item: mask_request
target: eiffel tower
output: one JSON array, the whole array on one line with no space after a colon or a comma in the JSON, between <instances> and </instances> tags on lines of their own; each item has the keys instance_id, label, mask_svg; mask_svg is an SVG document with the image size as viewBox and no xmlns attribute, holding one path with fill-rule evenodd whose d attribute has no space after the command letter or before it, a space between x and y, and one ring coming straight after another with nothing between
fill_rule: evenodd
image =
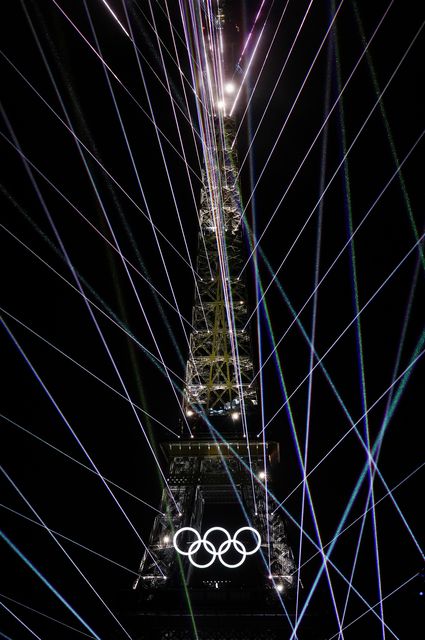
<instances>
[{"instance_id":1,"label":"eiffel tower","mask_svg":"<svg viewBox=\"0 0 425 640\"><path fill-rule=\"evenodd\" d=\"M162 449L167 461L167 485L163 487L161 513L155 519L134 587L137 600L135 611L137 639L180 640L195 638L202 640L277 640L289 628L285 614L287 597L296 581L295 566L283 519L271 509L268 500L274 467L279 463L279 444L256 438L260 426L257 389L255 385L250 332L244 329L248 318L246 281L240 275L244 259L242 212L238 180L238 162L235 144L235 121L230 117L216 112L206 147L200 203L197 266L198 279L192 313L192 329L182 400L189 438L162 443ZM216 30L224 30L225 18L221 9L216 16Z\"/></svg>"}]
</instances>

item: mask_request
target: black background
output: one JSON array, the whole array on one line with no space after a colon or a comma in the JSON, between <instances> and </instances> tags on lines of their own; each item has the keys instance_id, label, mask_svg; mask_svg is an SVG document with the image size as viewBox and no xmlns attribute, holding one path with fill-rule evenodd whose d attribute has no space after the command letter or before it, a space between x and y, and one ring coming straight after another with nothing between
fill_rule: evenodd
<instances>
[{"instance_id":1,"label":"black background","mask_svg":"<svg viewBox=\"0 0 425 640\"><path fill-rule=\"evenodd\" d=\"M56 409L6 330L2 328L2 454L4 469L50 528L123 565L119 567L61 538L64 548L108 605L131 584L143 550L139 539L98 478L26 432L20 426L83 463L90 464L71 433L70 425L103 475L156 507L160 494L159 474L130 404L17 322L22 322L123 394L122 388L82 297L42 262L40 258L75 286L73 275L62 254L65 249L87 297L123 323L134 338L157 356L154 341L118 253L34 170L33 175L40 199L12 142L113 245L104 211L130 268L133 281L156 340L177 384L184 374L187 346L178 316L161 298L157 305L150 284L175 305L150 223L139 210L147 211L169 242L159 240L181 315L190 319L194 285L191 271L174 249L188 259L154 126L147 116L151 105L157 126L182 153L170 99L152 71L166 82L148 2L127 3L144 79L143 83L132 44L99 0L86 2L103 58L119 79L109 75L143 190L142 198L101 62L75 28L97 48L84 2L59 3L75 25L70 24L52 0L9 3L3 22L2 222L2 296L3 320L57 405ZM252 190L249 167L259 178L328 27L332 8L329 2L313 2L273 96L267 103L309 3L290 0L238 135L242 191L246 203ZM255 205L247 208L247 222L262 233L339 93L335 57L337 40L342 85L346 82L364 49L353 2L344 0L332 32L321 51L255 191ZM347 158L354 229L360 223L396 170L393 149L402 162L424 130L422 30L381 99L391 139L378 104ZM343 125L338 104L329 118L327 149L323 158L321 135L279 207L260 244L273 269L278 269L320 196L321 173L326 186L342 160L342 131L349 147L378 99L367 58L363 57L343 93ZM367 407L390 386L400 344L399 375L409 364L424 327L424 265L415 249L360 316ZM354 238L359 304L361 309L416 242L411 218L420 236L424 232L423 138L402 167L402 180L393 178ZM4 476L1 513L4 533L103 639L126 636L45 530L4 508L37 519ZM343 166L324 195L320 226L317 208L277 277L294 310L298 311L313 291L318 227L321 231L320 275L324 274L349 237ZM411 535L420 536L419 472L393 493L411 533L388 496L375 509L383 597L421 571L421 557ZM166 377L133 340L95 308L94 314L133 401L179 434L181 411ZM357 6L367 41L389 9L368 50L378 86L383 90L424 20L420 2L358 1ZM385 433L378 465L389 488L394 487L423 461L423 360L416 364ZM34 614L8 597L76 627L80 624L3 541L0 600L42 638L75 638L80 634ZM367 457L353 432L310 477L310 489L323 543L332 540ZM349 247L318 289L315 346L321 356L356 315ZM163 149L191 259L196 257L200 168L190 126L176 107L193 189L193 198L185 163L162 137ZM351 425L319 367L313 373L308 469L315 466ZM353 421L364 415L354 322L323 362ZM281 442L281 463L274 486L292 517L300 522L302 478L288 413L284 408L269 425L266 436ZM385 620L398 638L406 638L418 628L421 583L418 576L383 603ZM310 349L298 327L293 325L278 349L287 391L291 393L308 374ZM261 69L286 2L266 2L252 39L256 40L269 10L269 17L236 114L240 119ZM354 586L371 605L379 601L372 521L368 514L354 576ZM266 423L285 402L273 357L263 369L263 403ZM112 489L140 536L147 541L155 512L128 494ZM331 559L349 579L360 529L360 520L337 540ZM278 340L292 323L293 315L274 283L266 296L272 329ZM304 447L308 385L306 381L289 401L302 452ZM304 600L321 565L312 544L303 538L301 576ZM244 42L260 2L231 3L229 10ZM346 630L344 638L383 638L378 618L369 613ZM83 151L92 184L71 134L35 92L65 121L64 106L77 136L133 200L134 204L87 152ZM162 2L151 2L158 34L171 52L173 45ZM186 109L179 72L164 51L171 91L179 108ZM308 610L333 612L328 588L323 575ZM2 612L0 630L12 639L32 637L8 612ZM138 412L155 449L171 435L160 425ZM371 443L376 440L385 412L387 396L368 414ZM364 513L368 488L364 482L346 520L348 525ZM342 611L348 586L330 567L338 608ZM353 593L349 600L345 624L365 612L364 603ZM312 333L312 299L299 317L308 335ZM177 2L168 2L174 28L183 35ZM272 349L264 316L260 331L265 358ZM176 34L182 70L190 78L187 54ZM265 114L247 159L248 121L253 131ZM289 527L294 554L298 559L299 531L293 522ZM193 126L198 127L193 95L185 84ZM312 518L307 507L304 528L316 540ZM260 256L259 269L265 287L270 281L270 274ZM375 500L388 493L379 479L375 478ZM110 2L124 24L128 24L121 2ZM254 309L254 280L251 266L246 270ZM328 77L331 102L324 105ZM338 631L334 615L328 636Z\"/></svg>"}]
</instances>

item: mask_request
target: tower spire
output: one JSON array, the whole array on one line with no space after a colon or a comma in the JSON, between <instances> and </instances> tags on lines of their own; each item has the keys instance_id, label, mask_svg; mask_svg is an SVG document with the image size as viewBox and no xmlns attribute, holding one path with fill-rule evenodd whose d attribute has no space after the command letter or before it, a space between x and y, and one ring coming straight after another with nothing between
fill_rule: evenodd
<instances>
[{"instance_id":1,"label":"tower spire","mask_svg":"<svg viewBox=\"0 0 425 640\"><path fill-rule=\"evenodd\" d=\"M249 332L244 329L247 318L247 302L245 278L241 278L243 249L242 210L238 177L238 167L234 119L227 115L226 93L231 91L233 35L232 23L226 16L224 2L217 0L215 8L210 1L201 15L204 71L198 81L202 104L210 106L203 111L204 164L200 206L197 269L200 279L196 290L192 316L193 330L190 337L190 349L186 369L184 395L184 408L186 415L196 421L196 417L243 417L243 431L247 430L245 417L257 404L257 393L253 382L253 364ZM222 421L222 428L227 431L226 422Z\"/></svg>"}]
</instances>

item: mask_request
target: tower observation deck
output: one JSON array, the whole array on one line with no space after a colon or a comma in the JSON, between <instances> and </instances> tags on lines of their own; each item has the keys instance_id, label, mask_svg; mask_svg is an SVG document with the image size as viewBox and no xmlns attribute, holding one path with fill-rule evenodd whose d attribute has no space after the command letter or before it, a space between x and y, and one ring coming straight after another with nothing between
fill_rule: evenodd
<instances>
[{"instance_id":1,"label":"tower observation deck","mask_svg":"<svg viewBox=\"0 0 425 640\"><path fill-rule=\"evenodd\" d=\"M269 503L273 471L280 459L279 444L256 439L259 426L258 396L255 384L250 331L244 329L248 316L247 283L240 275L244 258L242 210L239 186L234 120L212 105L220 96L214 85L210 112L200 124L203 132L204 166L199 211L199 230L197 264L198 279L192 314L192 331L183 392L183 408L192 437L162 443L162 449L168 466L167 483L163 488L160 512L153 523L148 547L143 554L134 588L137 603L134 616L137 639L182 640L192 638L200 640L278 640L288 628L287 599L296 580L295 566L283 519ZM215 33L209 37L222 38L225 27L224 15L220 8L214 22Z\"/></svg>"}]
</instances>

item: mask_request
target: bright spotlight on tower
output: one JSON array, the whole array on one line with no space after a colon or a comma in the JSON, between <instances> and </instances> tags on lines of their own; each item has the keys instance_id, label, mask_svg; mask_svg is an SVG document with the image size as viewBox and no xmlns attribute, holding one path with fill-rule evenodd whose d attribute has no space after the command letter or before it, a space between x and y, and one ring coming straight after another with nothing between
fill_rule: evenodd
<instances>
[{"instance_id":1,"label":"bright spotlight on tower","mask_svg":"<svg viewBox=\"0 0 425 640\"><path fill-rule=\"evenodd\" d=\"M231 417L234 421L238 420L240 416L239 412L235 411L231 413Z\"/></svg>"},{"instance_id":2,"label":"bright spotlight on tower","mask_svg":"<svg viewBox=\"0 0 425 640\"><path fill-rule=\"evenodd\" d=\"M221 110L224 110L225 108L225 102L223 100L219 100L217 103L217 108Z\"/></svg>"},{"instance_id":3,"label":"bright spotlight on tower","mask_svg":"<svg viewBox=\"0 0 425 640\"><path fill-rule=\"evenodd\" d=\"M224 86L225 93L229 94L230 95L234 94L236 87L234 83L232 82L227 82Z\"/></svg>"},{"instance_id":4,"label":"bright spotlight on tower","mask_svg":"<svg viewBox=\"0 0 425 640\"><path fill-rule=\"evenodd\" d=\"M194 411L191 409L187 409L186 414L188 417L192 417L194 415Z\"/></svg>"},{"instance_id":5,"label":"bright spotlight on tower","mask_svg":"<svg viewBox=\"0 0 425 640\"><path fill-rule=\"evenodd\" d=\"M278 583L276 586L276 588L278 592L282 592L283 590L283 585L282 583Z\"/></svg>"},{"instance_id":6,"label":"bright spotlight on tower","mask_svg":"<svg viewBox=\"0 0 425 640\"><path fill-rule=\"evenodd\" d=\"M266 478L266 474L265 471L260 471L258 474L258 476L260 480L264 480Z\"/></svg>"}]
</instances>

